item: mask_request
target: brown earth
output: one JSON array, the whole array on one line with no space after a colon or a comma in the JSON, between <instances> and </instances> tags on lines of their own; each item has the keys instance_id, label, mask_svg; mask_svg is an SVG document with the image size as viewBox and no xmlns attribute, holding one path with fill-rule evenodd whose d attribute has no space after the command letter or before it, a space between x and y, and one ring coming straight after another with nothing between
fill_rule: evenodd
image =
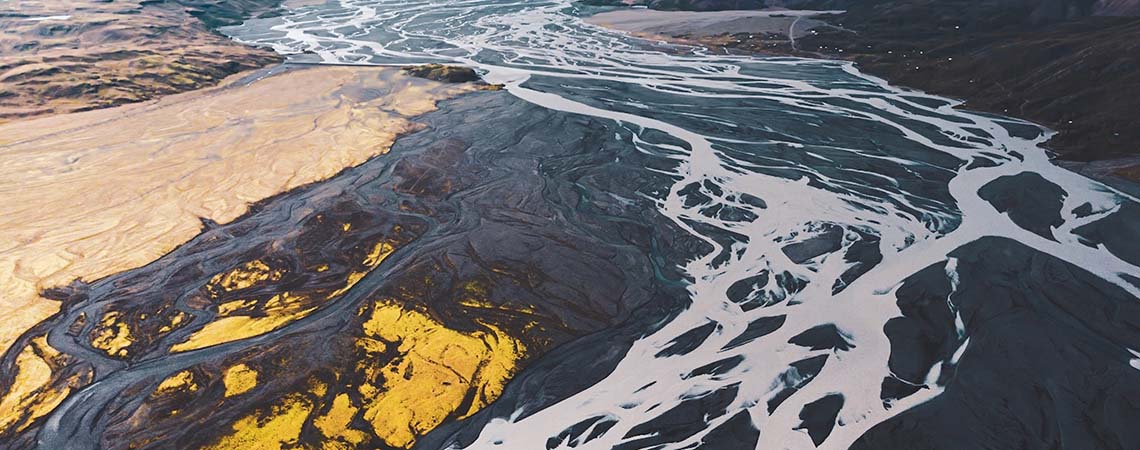
<instances>
[{"instance_id":1,"label":"brown earth","mask_svg":"<svg viewBox=\"0 0 1140 450\"><path fill-rule=\"evenodd\" d=\"M243 46L213 31L208 27L234 23L276 5L275 0L250 0L235 2L157 2L142 0L126 0L113 2L52 0L34 1L0 2L0 122L17 118L94 109L147 100L163 95L214 85L229 75L280 61L280 57L269 50Z\"/></svg>"}]
</instances>

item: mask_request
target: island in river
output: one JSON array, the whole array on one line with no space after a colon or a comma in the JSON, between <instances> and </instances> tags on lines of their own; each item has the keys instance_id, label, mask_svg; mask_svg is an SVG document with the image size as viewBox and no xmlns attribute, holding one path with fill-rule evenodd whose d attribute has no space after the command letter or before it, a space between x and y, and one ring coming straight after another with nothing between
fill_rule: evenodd
<instances>
[{"instance_id":1,"label":"island in river","mask_svg":"<svg viewBox=\"0 0 1140 450\"><path fill-rule=\"evenodd\" d=\"M965 100L961 107L1030 119L1058 132L1046 145L1057 154L1058 164L1136 193L1135 181L1140 180L1140 129L1135 111L1140 111L1140 2L1042 1L1031 2L895 0L881 2L836 0L755 2L747 5L730 1L670 2L656 0L645 3L662 12L633 10L604 13L592 20L631 32L649 32L663 38L691 39L703 45L737 51L853 60L865 72L886 78L893 83ZM719 11L721 20L702 19L708 26L693 30L693 17L677 10ZM661 23L656 29L644 30L638 23L659 13ZM798 9L818 11L791 28L792 21L809 13ZM758 15L769 17L762 22L744 17ZM762 12L742 8L765 8Z\"/></svg>"}]
</instances>

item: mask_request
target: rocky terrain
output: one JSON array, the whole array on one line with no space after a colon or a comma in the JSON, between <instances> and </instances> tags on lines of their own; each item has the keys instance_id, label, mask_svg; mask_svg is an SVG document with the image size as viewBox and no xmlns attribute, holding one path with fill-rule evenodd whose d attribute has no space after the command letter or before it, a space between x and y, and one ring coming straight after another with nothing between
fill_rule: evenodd
<instances>
[{"instance_id":1,"label":"rocky terrain","mask_svg":"<svg viewBox=\"0 0 1140 450\"><path fill-rule=\"evenodd\" d=\"M141 0L127 0L115 2L47 0L38 2L18 1L0 3L0 122L16 118L94 109L151 99L167 94L186 91L216 84L229 75L280 61L280 57L271 51L242 45L212 31L211 27L236 23L247 17L267 12L278 4L278 0L156 2Z\"/></svg>"},{"instance_id":2,"label":"rocky terrain","mask_svg":"<svg viewBox=\"0 0 1140 450\"><path fill-rule=\"evenodd\" d=\"M402 71L409 76L447 83L470 83L480 90L500 90L504 86L497 84L490 84L483 81L477 71L470 67L454 65L430 64L424 64L422 65L408 66L402 67Z\"/></svg>"}]
</instances>

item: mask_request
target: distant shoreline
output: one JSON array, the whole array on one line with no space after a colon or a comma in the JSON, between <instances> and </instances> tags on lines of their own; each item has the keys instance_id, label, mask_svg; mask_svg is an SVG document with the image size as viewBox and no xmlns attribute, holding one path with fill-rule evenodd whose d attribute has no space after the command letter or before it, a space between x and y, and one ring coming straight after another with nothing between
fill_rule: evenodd
<instances>
[{"instance_id":1,"label":"distant shoreline","mask_svg":"<svg viewBox=\"0 0 1140 450\"><path fill-rule=\"evenodd\" d=\"M648 35L700 37L709 37L726 34L748 33L759 34L782 34L793 37L801 37L808 34L809 30L828 24L812 17L827 14L839 13L842 11L797 11L781 9L715 11L704 12L684 11L663 11L643 9L627 9L603 12L586 18L586 22L592 24L637 34Z\"/></svg>"},{"instance_id":2,"label":"distant shoreline","mask_svg":"<svg viewBox=\"0 0 1140 450\"><path fill-rule=\"evenodd\" d=\"M884 78L893 84L965 101L963 108L1032 120L1058 132L1045 146L1058 155L1053 163L1135 195L1140 195L1140 147L1126 138L1140 131L1140 126L1129 129L1127 123L1135 120L1134 108L1130 120L1127 108L1113 112L1128 100L1098 106L1095 94L1079 104L1088 111L1073 110L1071 114L1081 117L1090 116L1102 106L1101 116L1116 116L1116 125L1107 124L1112 119L1102 119L1104 131L1074 130L1074 119L1056 120L1034 108L1024 108L1028 103L1049 101L1048 94L1066 98L1081 94L1068 91L1055 92L1015 83L1018 77L1029 77L1039 66L1020 63L1009 54L990 62L985 51L973 55L950 37L944 45L936 40L922 44L934 48L943 45L949 49L941 51L890 50L895 46L909 45L901 31L888 34L894 38L880 38L842 28L843 15L836 11L745 10L699 12L620 9L596 14L585 19L589 23L629 33L639 37L736 52L855 61L865 73ZM991 44L1003 46L1005 52L1048 52L1056 42L1027 40L1019 50L1017 41L1006 42L999 39ZM1006 99L995 95L981 84L984 75L1010 78ZM1122 95L1140 98L1140 89L1133 85L1120 86ZM994 62L1012 65L989 70L985 75L973 67L992 67ZM1015 109L1002 106L1010 102L1020 103L1023 108ZM1112 23L1128 21L1120 18L1099 18ZM967 41L976 48L992 42ZM800 20L791 34L791 20ZM1140 37L1139 19L1133 28ZM1004 86L1000 80L986 82Z\"/></svg>"},{"instance_id":3,"label":"distant shoreline","mask_svg":"<svg viewBox=\"0 0 1140 450\"><path fill-rule=\"evenodd\" d=\"M59 114L92 110L157 99L164 96L217 85L230 75L282 62L284 58L271 50L238 43L217 32L217 28L260 15L269 14L281 6L280 0L254 0L243 2L154 2L124 0L113 2L47 2L30 6L20 2L10 5L0 3L0 94L0 123Z\"/></svg>"}]
</instances>

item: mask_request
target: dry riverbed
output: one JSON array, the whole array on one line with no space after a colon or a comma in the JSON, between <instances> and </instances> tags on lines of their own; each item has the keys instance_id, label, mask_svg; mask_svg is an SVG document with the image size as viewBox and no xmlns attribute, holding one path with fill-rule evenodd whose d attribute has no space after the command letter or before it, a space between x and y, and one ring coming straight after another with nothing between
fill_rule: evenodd
<instances>
[{"instance_id":1,"label":"dry riverbed","mask_svg":"<svg viewBox=\"0 0 1140 450\"><path fill-rule=\"evenodd\" d=\"M324 179L386 151L398 135L419 129L412 117L435 109L435 102L476 88L474 84L446 84L407 76L394 69L321 67L232 76L223 86L165 97L155 102L0 124L0 195L0 310L6 311L7 322L0 329L0 349L6 349L20 333L59 310L59 303L42 297L39 291L79 279L90 281L148 263L199 233L204 219L225 224L246 212L249 204L301 185Z\"/></svg>"}]
</instances>

